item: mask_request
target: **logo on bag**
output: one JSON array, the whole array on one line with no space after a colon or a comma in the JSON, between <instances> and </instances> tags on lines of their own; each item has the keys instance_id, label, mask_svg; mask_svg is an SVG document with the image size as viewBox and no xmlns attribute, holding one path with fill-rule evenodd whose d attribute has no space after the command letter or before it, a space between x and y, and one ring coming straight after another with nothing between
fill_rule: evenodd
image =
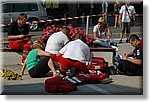
<instances>
[{"instance_id":1,"label":"logo on bag","mask_svg":"<svg viewBox=\"0 0 150 102\"><path fill-rule=\"evenodd\" d=\"M95 66L95 69L100 69L100 66Z\"/></svg>"},{"instance_id":2,"label":"logo on bag","mask_svg":"<svg viewBox=\"0 0 150 102\"><path fill-rule=\"evenodd\" d=\"M137 51L137 55L140 55L140 51L138 49Z\"/></svg>"}]
</instances>

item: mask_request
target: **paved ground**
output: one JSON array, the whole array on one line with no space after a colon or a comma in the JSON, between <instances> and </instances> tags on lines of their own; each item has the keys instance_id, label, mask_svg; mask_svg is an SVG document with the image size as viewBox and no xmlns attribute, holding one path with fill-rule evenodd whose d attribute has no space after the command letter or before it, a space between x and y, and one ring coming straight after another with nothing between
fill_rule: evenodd
<instances>
[{"instance_id":1,"label":"paved ground","mask_svg":"<svg viewBox=\"0 0 150 102\"><path fill-rule=\"evenodd\" d=\"M74 91L66 94L73 95L112 95L110 94L117 95L126 95L130 94L139 95L143 94L143 77L137 76L133 76L115 75L110 76L113 78L113 82L108 84L89 84L81 85L77 87L77 91ZM44 87L44 81L50 77L40 78L30 78L27 71L26 70L24 77L23 75L23 80L18 81L4 80L3 79L2 90L2 94L52 94L50 93L45 92ZM21 65L17 65L18 62L19 64L21 60L21 56L16 53L12 52L0 52L3 57L3 61L2 63L4 68L6 68L18 73L21 74ZM119 51L118 50L117 54L123 54L128 52L133 49L130 45L130 44L123 43L118 45ZM106 57L106 58L111 56L108 54L102 54L102 56ZM56 93L56 94L60 95L63 93ZM1 76L0 79L2 79ZM96 54L99 55L101 54ZM94 54L95 56L95 53Z\"/></svg>"}]
</instances>

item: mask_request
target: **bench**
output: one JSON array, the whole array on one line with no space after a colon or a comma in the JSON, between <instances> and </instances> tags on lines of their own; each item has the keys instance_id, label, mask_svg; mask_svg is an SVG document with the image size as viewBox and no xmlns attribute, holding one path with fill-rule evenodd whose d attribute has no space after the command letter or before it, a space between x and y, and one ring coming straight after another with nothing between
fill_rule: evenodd
<instances>
[{"instance_id":1,"label":"bench","mask_svg":"<svg viewBox=\"0 0 150 102\"><path fill-rule=\"evenodd\" d=\"M111 56L112 60L111 60L113 64L114 61L114 57L116 56L116 52L117 52L115 48L111 48L99 47L90 47L90 51L93 52L112 52L112 58Z\"/></svg>"},{"instance_id":2,"label":"bench","mask_svg":"<svg viewBox=\"0 0 150 102\"><path fill-rule=\"evenodd\" d=\"M115 48L111 48L99 47L90 47L90 51L93 52L112 52L113 53L111 58L113 59L111 61L113 64L114 58L116 56L116 52ZM4 47L0 48L1 51L4 52L15 52L21 54L22 52L22 50L16 50L9 48L9 44L10 43L6 42L1 43L4 44L2 46Z\"/></svg>"},{"instance_id":3,"label":"bench","mask_svg":"<svg viewBox=\"0 0 150 102\"><path fill-rule=\"evenodd\" d=\"M5 52L18 52L16 53L20 52L19 53L23 51L21 50L16 50L9 48L9 41L2 41L2 43L0 44L2 44L0 48L0 51ZM33 34L31 36L30 34L25 36L27 37L38 36Z\"/></svg>"},{"instance_id":4,"label":"bench","mask_svg":"<svg viewBox=\"0 0 150 102\"><path fill-rule=\"evenodd\" d=\"M21 50L16 50L9 48L0 48L1 51L4 52L18 52L16 53L21 52L23 51Z\"/></svg>"},{"instance_id":5,"label":"bench","mask_svg":"<svg viewBox=\"0 0 150 102\"><path fill-rule=\"evenodd\" d=\"M16 52L20 54L21 52L22 54L22 50L16 50L9 48L9 42L2 42L2 47L1 45L0 51L5 52Z\"/></svg>"}]
</instances>

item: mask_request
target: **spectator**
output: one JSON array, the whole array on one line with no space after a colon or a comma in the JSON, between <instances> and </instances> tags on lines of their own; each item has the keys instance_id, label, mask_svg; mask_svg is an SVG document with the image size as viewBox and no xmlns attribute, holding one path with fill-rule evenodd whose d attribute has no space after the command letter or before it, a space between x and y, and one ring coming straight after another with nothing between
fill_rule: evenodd
<instances>
[{"instance_id":1,"label":"spectator","mask_svg":"<svg viewBox=\"0 0 150 102\"><path fill-rule=\"evenodd\" d=\"M25 67L27 67L29 74L32 78L35 78L44 77L50 70L51 69L53 73L53 76L57 76L59 74L57 73L56 72L56 71L54 67L53 62L51 58L51 54L49 52L43 51L44 47L42 43L40 41L36 41L33 43L33 47L34 49L30 51L23 65L22 70L22 76L24 73Z\"/></svg>"},{"instance_id":2,"label":"spectator","mask_svg":"<svg viewBox=\"0 0 150 102\"><path fill-rule=\"evenodd\" d=\"M32 43L29 35L29 29L26 23L27 15L24 13L22 13L15 22L12 22L8 30L9 48L10 47L11 49L18 50L23 50L22 55L22 63L23 65L25 58L26 60L26 56L27 56L29 51L30 51L32 47Z\"/></svg>"},{"instance_id":3,"label":"spectator","mask_svg":"<svg viewBox=\"0 0 150 102\"><path fill-rule=\"evenodd\" d=\"M143 73L143 40L140 40L138 36L134 34L130 36L129 39L130 44L134 47L136 48L132 51L134 52L130 52L130 53L123 56L122 59L121 59L117 62L119 62L119 67L118 67L120 74L135 75L142 75Z\"/></svg>"},{"instance_id":4,"label":"spectator","mask_svg":"<svg viewBox=\"0 0 150 102\"><path fill-rule=\"evenodd\" d=\"M52 54L52 58L54 62L58 62L58 57L57 59L56 55L61 48L68 42L69 42L69 37L70 29L66 27L63 27L61 31L59 32L57 32L53 34L48 38L46 46L45 51L50 52Z\"/></svg>"},{"instance_id":5,"label":"spectator","mask_svg":"<svg viewBox=\"0 0 150 102\"><path fill-rule=\"evenodd\" d=\"M114 7L115 20L115 26L113 27L117 27L118 26L118 22L119 16L120 5L118 1L119 0L115 0Z\"/></svg>"},{"instance_id":6,"label":"spectator","mask_svg":"<svg viewBox=\"0 0 150 102\"><path fill-rule=\"evenodd\" d=\"M103 0L102 3L102 14L103 14L105 19L107 19L107 12L108 4L106 0Z\"/></svg>"},{"instance_id":7,"label":"spectator","mask_svg":"<svg viewBox=\"0 0 150 102\"><path fill-rule=\"evenodd\" d=\"M60 72L64 75L66 75L66 71L72 68L74 68L76 73L80 72L89 73L89 71L86 65L86 61L88 61L90 56L90 50L87 44L86 44L82 41L85 41L84 36L80 34L78 34L77 33L76 38L79 38L75 40L70 42L63 47L59 52L57 55L58 56L60 56L60 61L59 59L60 65Z\"/></svg>"},{"instance_id":8,"label":"spectator","mask_svg":"<svg viewBox=\"0 0 150 102\"><path fill-rule=\"evenodd\" d=\"M100 17L98 21L98 24L94 26L93 33L95 41L93 42L94 44L94 46L99 46L106 47L111 48L109 47L116 48L117 51L119 49L115 46L117 46L117 42L109 37L113 36L112 35L112 33L109 27L108 26L107 20L103 17ZM107 35L108 32L108 37Z\"/></svg>"},{"instance_id":9,"label":"spectator","mask_svg":"<svg viewBox=\"0 0 150 102\"><path fill-rule=\"evenodd\" d=\"M130 42L129 41L129 38L131 26L131 20L134 24L135 20L135 12L136 14L134 7L135 6L130 5L130 0L125 0L125 5L121 6L121 8L119 12L120 13L119 16L119 23L123 23L121 24L122 26L122 32L120 34L120 39L119 43L122 43L123 36L126 30L126 43ZM121 19L122 17L122 21Z\"/></svg>"}]
</instances>

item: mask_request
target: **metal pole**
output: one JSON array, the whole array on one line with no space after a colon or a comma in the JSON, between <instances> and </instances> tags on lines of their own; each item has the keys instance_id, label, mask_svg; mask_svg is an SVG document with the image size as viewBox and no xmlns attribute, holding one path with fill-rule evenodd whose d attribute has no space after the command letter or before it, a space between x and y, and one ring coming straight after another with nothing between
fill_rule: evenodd
<instances>
[{"instance_id":1,"label":"metal pole","mask_svg":"<svg viewBox=\"0 0 150 102\"><path fill-rule=\"evenodd\" d=\"M66 27L67 23L66 20L64 20L64 24ZM68 17L67 16L66 12L64 15L64 18Z\"/></svg>"},{"instance_id":2,"label":"metal pole","mask_svg":"<svg viewBox=\"0 0 150 102\"><path fill-rule=\"evenodd\" d=\"M10 20L10 23L14 22L13 21L12 17Z\"/></svg>"},{"instance_id":3,"label":"metal pole","mask_svg":"<svg viewBox=\"0 0 150 102\"><path fill-rule=\"evenodd\" d=\"M86 22L87 20L86 25L86 33L88 36L89 24L89 17L91 16L87 16L87 18Z\"/></svg>"}]
</instances>

